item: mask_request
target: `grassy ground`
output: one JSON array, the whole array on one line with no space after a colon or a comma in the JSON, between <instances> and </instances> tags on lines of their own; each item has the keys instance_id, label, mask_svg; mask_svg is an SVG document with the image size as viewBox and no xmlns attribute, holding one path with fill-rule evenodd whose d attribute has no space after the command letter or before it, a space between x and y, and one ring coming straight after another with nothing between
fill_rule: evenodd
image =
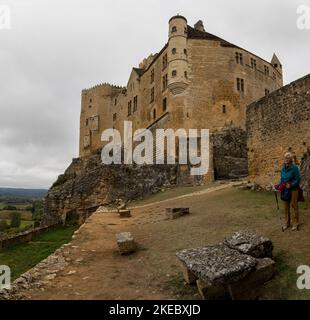
<instances>
[{"instance_id":1,"label":"grassy ground","mask_svg":"<svg viewBox=\"0 0 310 320\"><path fill-rule=\"evenodd\" d=\"M155 193L147 196L143 199L130 202L129 206L131 207L135 206L148 204L154 202L165 200L183 195L203 190L211 186L211 183L210 185L196 186L191 186L179 187L173 188Z\"/></svg>"},{"instance_id":2,"label":"grassy ground","mask_svg":"<svg viewBox=\"0 0 310 320\"><path fill-rule=\"evenodd\" d=\"M274 193L245 191L234 188L227 189L193 196L133 209L131 219L121 219L113 213L96 214L92 216L82 230L72 242L78 249L73 249L67 254L71 261L68 265L43 292L39 290L31 293L33 299L199 299L196 287L184 285L180 267L175 254L178 250L216 244L237 230L250 229L270 238L274 245L274 257L277 264L277 276L262 287L261 299L310 299L310 290L300 290L296 288L297 275L296 270L299 265L310 265L310 248L309 244L310 222L310 211L309 204L303 204L301 210L301 227L299 232L281 231L283 220L280 219L283 211L276 211ZM139 248L135 254L128 256L120 256L115 241L115 234L125 231L132 232ZM175 220L166 220L165 208L171 206L190 207L191 214ZM76 274L68 275L69 270L75 270ZM152 195L152 199L158 201L158 195ZM78 265L75 261L81 258L83 262ZM178 193L183 190L172 190Z\"/></svg>"},{"instance_id":3,"label":"grassy ground","mask_svg":"<svg viewBox=\"0 0 310 320\"><path fill-rule=\"evenodd\" d=\"M21 213L21 219L24 220L28 220L28 221L32 220L32 213L29 211L17 211ZM7 210L3 210L1 211L0 212L0 219L10 219L10 216L13 211Z\"/></svg>"},{"instance_id":4,"label":"grassy ground","mask_svg":"<svg viewBox=\"0 0 310 320\"><path fill-rule=\"evenodd\" d=\"M13 281L21 274L28 270L44 259L52 253L63 244L70 241L73 233L78 227L63 227L61 228L53 229L42 234L38 236L29 243L19 244L6 249L0 250L0 265L7 265L11 268L12 276Z\"/></svg>"}]
</instances>

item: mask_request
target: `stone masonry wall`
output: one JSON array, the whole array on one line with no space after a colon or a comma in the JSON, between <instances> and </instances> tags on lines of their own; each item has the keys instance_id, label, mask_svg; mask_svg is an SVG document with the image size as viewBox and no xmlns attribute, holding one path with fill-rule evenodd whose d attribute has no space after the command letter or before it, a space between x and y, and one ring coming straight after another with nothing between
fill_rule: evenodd
<instances>
[{"instance_id":1,"label":"stone masonry wall","mask_svg":"<svg viewBox=\"0 0 310 320\"><path fill-rule=\"evenodd\" d=\"M213 156L214 166L214 171L215 179L229 179L238 178L242 177L247 176L248 172L247 153L247 141L246 134L245 130L239 128L235 128L231 127L219 132L212 133Z\"/></svg>"},{"instance_id":2,"label":"stone masonry wall","mask_svg":"<svg viewBox=\"0 0 310 320\"><path fill-rule=\"evenodd\" d=\"M310 74L290 84L251 104L247 108L247 118L248 150L249 172L250 179L260 184L265 185L278 181L283 158L283 154L287 151L291 151L295 153L299 164L304 154L310 147Z\"/></svg>"}]
</instances>

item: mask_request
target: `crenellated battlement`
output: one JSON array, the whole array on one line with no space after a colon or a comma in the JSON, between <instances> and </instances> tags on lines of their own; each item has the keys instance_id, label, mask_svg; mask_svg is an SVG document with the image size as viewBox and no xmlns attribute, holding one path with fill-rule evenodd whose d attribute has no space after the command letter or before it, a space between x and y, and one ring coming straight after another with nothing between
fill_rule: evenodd
<instances>
[{"instance_id":1,"label":"crenellated battlement","mask_svg":"<svg viewBox=\"0 0 310 320\"><path fill-rule=\"evenodd\" d=\"M86 88L82 90L82 93L87 92L98 89L103 88L109 88L118 90L122 90L127 89L126 86L121 86L115 85L108 83L104 82L104 83L97 84L89 88Z\"/></svg>"}]
</instances>

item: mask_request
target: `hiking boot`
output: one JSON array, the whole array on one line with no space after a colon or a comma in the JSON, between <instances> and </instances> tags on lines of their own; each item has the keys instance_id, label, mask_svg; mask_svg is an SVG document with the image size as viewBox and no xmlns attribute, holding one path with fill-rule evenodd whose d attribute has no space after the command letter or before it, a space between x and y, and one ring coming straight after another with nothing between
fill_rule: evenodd
<instances>
[{"instance_id":1,"label":"hiking boot","mask_svg":"<svg viewBox=\"0 0 310 320\"><path fill-rule=\"evenodd\" d=\"M291 230L294 231L298 231L298 226L293 226Z\"/></svg>"},{"instance_id":2,"label":"hiking boot","mask_svg":"<svg viewBox=\"0 0 310 320\"><path fill-rule=\"evenodd\" d=\"M289 228L289 226L285 225L284 226L283 224L282 229L283 232Z\"/></svg>"}]
</instances>

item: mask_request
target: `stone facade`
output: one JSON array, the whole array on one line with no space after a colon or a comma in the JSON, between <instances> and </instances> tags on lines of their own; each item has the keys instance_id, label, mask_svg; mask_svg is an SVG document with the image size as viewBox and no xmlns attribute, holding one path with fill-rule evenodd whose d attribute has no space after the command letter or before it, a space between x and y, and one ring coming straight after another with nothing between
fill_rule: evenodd
<instances>
[{"instance_id":1,"label":"stone facade","mask_svg":"<svg viewBox=\"0 0 310 320\"><path fill-rule=\"evenodd\" d=\"M247 107L247 117L248 153L249 171L250 179L262 185L269 185L271 181L274 183L278 181L284 153L290 151L295 153L297 163L300 164L302 158L310 147L310 75L308 75L284 87L253 103Z\"/></svg>"},{"instance_id":2,"label":"stone facade","mask_svg":"<svg viewBox=\"0 0 310 320\"><path fill-rule=\"evenodd\" d=\"M123 124L125 120L133 122L133 129L158 127L175 129L182 128L209 129L213 132L220 131L227 126L231 126L245 129L245 115L246 105L283 86L282 69L281 63L275 55L270 62L266 61L254 54L205 31L201 20L193 28L188 25L186 18L179 16L173 16L169 22L168 41L158 54L151 55L141 63L138 68L133 68L126 87L118 87L107 84L102 84L82 91L82 102L80 122L80 157L91 154L102 146L101 137L102 131L108 128L118 129L123 135Z\"/></svg>"}]
</instances>

